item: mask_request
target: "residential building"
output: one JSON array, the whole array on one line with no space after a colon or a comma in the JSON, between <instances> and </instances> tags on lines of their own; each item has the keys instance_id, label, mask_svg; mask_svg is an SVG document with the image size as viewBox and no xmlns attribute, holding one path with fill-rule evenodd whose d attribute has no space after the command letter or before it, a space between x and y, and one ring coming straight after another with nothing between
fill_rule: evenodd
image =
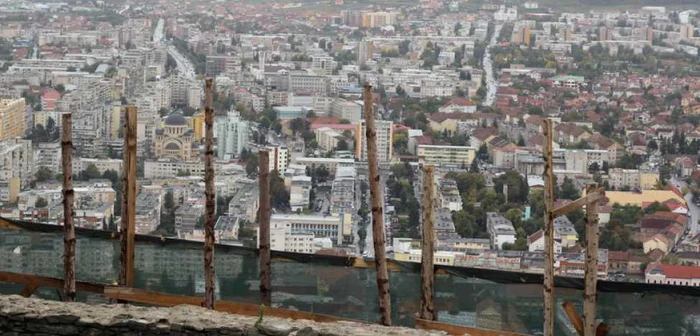
<instances>
[{"instance_id":1,"label":"residential building","mask_svg":"<svg viewBox=\"0 0 700 336\"><path fill-rule=\"evenodd\" d=\"M290 157L289 151L287 147L279 146L266 146L269 153L269 171L277 171L281 176L285 172L289 163Z\"/></svg>"},{"instance_id":2,"label":"residential building","mask_svg":"<svg viewBox=\"0 0 700 336\"><path fill-rule=\"evenodd\" d=\"M200 217L204 216L204 204L186 203L177 208L175 215L175 228L179 236L183 235L190 234L194 231L197 224L200 220Z\"/></svg>"},{"instance_id":3,"label":"residential building","mask_svg":"<svg viewBox=\"0 0 700 336\"><path fill-rule=\"evenodd\" d=\"M288 229L293 234L310 232L316 237L328 237L338 244L342 243L343 236L342 232L344 231L343 226L350 223L344 223L344 216L326 216L304 215L282 214L272 214L270 221L271 227L282 228Z\"/></svg>"},{"instance_id":4,"label":"residential building","mask_svg":"<svg viewBox=\"0 0 700 336\"><path fill-rule=\"evenodd\" d=\"M117 159L102 159L86 158L74 157L72 163L73 172L76 173L87 170L91 165L96 167L100 174L104 174L105 171L110 170L114 171L121 176L122 170L122 166L123 160Z\"/></svg>"},{"instance_id":5,"label":"residential building","mask_svg":"<svg viewBox=\"0 0 700 336\"><path fill-rule=\"evenodd\" d=\"M544 231L540 229L531 235L527 237L528 251L533 252L544 251L545 248ZM562 252L562 244L555 240L554 243L554 251L555 255L560 255Z\"/></svg>"},{"instance_id":6,"label":"residential building","mask_svg":"<svg viewBox=\"0 0 700 336\"><path fill-rule=\"evenodd\" d=\"M28 188L30 184L35 179L35 173L34 154L31 140L23 140L19 138L14 138L0 142L0 181L8 183L7 187L16 186L16 188L9 188L15 191L7 195L11 198L10 203L15 201L20 189ZM16 179L16 181L11 180Z\"/></svg>"},{"instance_id":7,"label":"residential building","mask_svg":"<svg viewBox=\"0 0 700 336\"><path fill-rule=\"evenodd\" d=\"M228 205L228 215L238 217L242 220L253 222L256 220L259 207L259 186L257 180L239 180L237 184L237 188L231 200Z\"/></svg>"},{"instance_id":8,"label":"residential building","mask_svg":"<svg viewBox=\"0 0 700 336\"><path fill-rule=\"evenodd\" d=\"M561 255L559 259L559 275L564 276L583 278L585 274L586 262L585 251L578 253L570 253ZM608 269L608 249L598 249L598 271L597 273L598 279L603 280L607 279L609 270Z\"/></svg>"},{"instance_id":9,"label":"residential building","mask_svg":"<svg viewBox=\"0 0 700 336\"><path fill-rule=\"evenodd\" d=\"M393 122L384 120L375 120L376 141L377 149L377 158L379 162L387 162L391 161L393 152ZM356 156L359 161L367 161L367 149L366 126L366 122L363 118L357 126L356 137Z\"/></svg>"},{"instance_id":10,"label":"residential building","mask_svg":"<svg viewBox=\"0 0 700 336\"><path fill-rule=\"evenodd\" d=\"M299 212L309 208L310 201L309 197L312 186L312 180L311 176L301 175L292 177L291 185L290 190L290 207L292 212Z\"/></svg>"},{"instance_id":11,"label":"residential building","mask_svg":"<svg viewBox=\"0 0 700 336\"><path fill-rule=\"evenodd\" d=\"M510 220L507 219L499 213L491 212L487 212L487 227L490 237L491 247L500 251L505 243L514 244L516 237L516 232Z\"/></svg>"},{"instance_id":12,"label":"residential building","mask_svg":"<svg viewBox=\"0 0 700 336\"><path fill-rule=\"evenodd\" d=\"M0 141L6 141L18 137L22 137L25 135L26 125L25 121L26 107L25 98L18 98L16 99L0 99Z\"/></svg>"},{"instance_id":13,"label":"residential building","mask_svg":"<svg viewBox=\"0 0 700 336\"><path fill-rule=\"evenodd\" d=\"M227 240L237 240L239 232L240 226L241 217L226 215L221 215L217 220L214 227L216 238L219 242Z\"/></svg>"},{"instance_id":14,"label":"residential building","mask_svg":"<svg viewBox=\"0 0 700 336\"><path fill-rule=\"evenodd\" d=\"M456 112L463 113L476 113L476 103L470 99L458 97L453 97L446 103L441 106L437 111L444 113L452 113Z\"/></svg>"},{"instance_id":15,"label":"residential building","mask_svg":"<svg viewBox=\"0 0 700 336\"><path fill-rule=\"evenodd\" d=\"M338 98L331 103L331 115L339 118L348 120L352 123L358 123L362 118L362 106L358 103Z\"/></svg>"},{"instance_id":16,"label":"residential building","mask_svg":"<svg viewBox=\"0 0 700 336\"><path fill-rule=\"evenodd\" d=\"M569 248L575 246L578 241L578 234L575 229L573 223L564 215L554 218L554 240L560 243L563 248Z\"/></svg>"},{"instance_id":17,"label":"residential building","mask_svg":"<svg viewBox=\"0 0 700 336\"><path fill-rule=\"evenodd\" d=\"M457 187L457 184L455 180L448 178L438 179L439 190L438 206L442 208L447 209L451 211L461 211L463 206L461 196Z\"/></svg>"},{"instance_id":18,"label":"residential building","mask_svg":"<svg viewBox=\"0 0 700 336\"><path fill-rule=\"evenodd\" d=\"M316 251L314 241L315 237L314 233L296 230L294 231L284 223L274 223L270 222L270 246L271 250L292 252L312 254ZM259 234L256 234L258 247L259 247ZM255 230L259 230L258 226Z\"/></svg>"},{"instance_id":19,"label":"residential building","mask_svg":"<svg viewBox=\"0 0 700 336\"><path fill-rule=\"evenodd\" d=\"M611 188L618 189L628 188L629 189L656 189L658 182L659 173L654 171L649 171L634 169L629 169L613 168L609 170L609 184Z\"/></svg>"},{"instance_id":20,"label":"residential building","mask_svg":"<svg viewBox=\"0 0 700 336\"><path fill-rule=\"evenodd\" d=\"M316 140L320 149L324 152L330 152L336 149L340 140L344 140L343 134L339 133L328 127L322 127L315 130Z\"/></svg>"},{"instance_id":21,"label":"residential building","mask_svg":"<svg viewBox=\"0 0 700 336\"><path fill-rule=\"evenodd\" d=\"M162 198L160 194L142 192L138 194L136 199L135 220L135 228L137 234L150 234L157 229L160 224L160 217L162 204Z\"/></svg>"},{"instance_id":22,"label":"residential building","mask_svg":"<svg viewBox=\"0 0 700 336\"><path fill-rule=\"evenodd\" d=\"M645 271L645 282L652 284L665 284L670 285L693 286L693 287L700 286L700 267L694 266L668 265L656 262L648 265Z\"/></svg>"},{"instance_id":23,"label":"residential building","mask_svg":"<svg viewBox=\"0 0 700 336\"><path fill-rule=\"evenodd\" d=\"M241 118L239 112L234 110L228 112L226 116L222 117L217 117L215 124L215 136L217 140L217 157L221 160L230 160L238 157L249 141L249 133L250 127L247 122Z\"/></svg>"},{"instance_id":24,"label":"residential building","mask_svg":"<svg viewBox=\"0 0 700 336\"><path fill-rule=\"evenodd\" d=\"M144 161L144 178L157 178L176 177L179 173L188 172L192 176L204 176L204 164L200 161L183 161L173 158L166 159L160 159L156 161ZM215 171L218 171L221 166L219 163L215 162Z\"/></svg>"},{"instance_id":25,"label":"residential building","mask_svg":"<svg viewBox=\"0 0 700 336\"><path fill-rule=\"evenodd\" d=\"M39 143L35 152L35 158L36 156L35 164L37 168L45 168L50 170L53 174L57 174L62 171L61 162L62 158L62 154L61 143L57 141L58 142L46 143Z\"/></svg>"},{"instance_id":26,"label":"residential building","mask_svg":"<svg viewBox=\"0 0 700 336\"><path fill-rule=\"evenodd\" d=\"M430 145L417 145L417 155L421 163L437 165L446 165L468 167L474 159L476 152L476 148L465 146Z\"/></svg>"}]
</instances>

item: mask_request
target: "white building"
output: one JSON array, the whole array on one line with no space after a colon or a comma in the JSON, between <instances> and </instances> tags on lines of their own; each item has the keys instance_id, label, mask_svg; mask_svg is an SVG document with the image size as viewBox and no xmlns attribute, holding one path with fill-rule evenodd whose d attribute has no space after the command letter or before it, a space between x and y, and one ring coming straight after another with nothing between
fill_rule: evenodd
<instances>
[{"instance_id":1,"label":"white building","mask_svg":"<svg viewBox=\"0 0 700 336\"><path fill-rule=\"evenodd\" d=\"M293 234L310 233L316 237L328 237L338 244L342 244L344 223L344 216L326 216L304 215L282 214L272 214L270 220L271 228L283 228ZM311 241L313 244L313 237Z\"/></svg>"},{"instance_id":2,"label":"white building","mask_svg":"<svg viewBox=\"0 0 700 336\"><path fill-rule=\"evenodd\" d=\"M513 21L517 20L517 14L518 16L517 7L506 7L505 5L501 5L498 11L494 13L494 20L499 21Z\"/></svg>"},{"instance_id":3,"label":"white building","mask_svg":"<svg viewBox=\"0 0 700 336\"><path fill-rule=\"evenodd\" d=\"M376 137L378 161L381 162L390 162L393 154L393 122L382 120L375 120ZM367 161L367 150L366 127L366 122L364 119L359 122L356 134L356 147L355 147L357 159L361 161Z\"/></svg>"},{"instance_id":4,"label":"white building","mask_svg":"<svg viewBox=\"0 0 700 336\"><path fill-rule=\"evenodd\" d=\"M52 173L57 174L62 171L61 163L61 159L62 151L60 142L54 142L50 143L39 143L35 152L35 162L37 169L42 167L49 169Z\"/></svg>"},{"instance_id":5,"label":"white building","mask_svg":"<svg viewBox=\"0 0 700 336\"><path fill-rule=\"evenodd\" d=\"M507 219L498 213L492 212L487 212L487 227L490 237L492 248L499 250L503 248L503 244L508 243L513 244L516 239L516 232L511 222Z\"/></svg>"},{"instance_id":6,"label":"white building","mask_svg":"<svg viewBox=\"0 0 700 336\"><path fill-rule=\"evenodd\" d=\"M645 271L645 283L658 284L679 285L686 286L700 286L700 267L694 266L665 265L659 262L648 265Z\"/></svg>"},{"instance_id":7,"label":"white building","mask_svg":"<svg viewBox=\"0 0 700 336\"><path fill-rule=\"evenodd\" d=\"M26 188L33 181L35 172L34 157L31 140L23 140L19 138L15 138L7 141L0 142L0 181L9 181L14 178L18 178L20 188Z\"/></svg>"},{"instance_id":8,"label":"white building","mask_svg":"<svg viewBox=\"0 0 700 336\"><path fill-rule=\"evenodd\" d=\"M234 111L229 111L227 115L222 117L217 117L215 124L215 136L217 140L217 157L221 160L229 160L238 157L248 142L249 140L249 127L248 122L242 119L237 111L233 110Z\"/></svg>"},{"instance_id":9,"label":"white building","mask_svg":"<svg viewBox=\"0 0 700 336\"><path fill-rule=\"evenodd\" d=\"M288 148L281 146L267 146L269 153L269 171L277 170L280 175L286 171L290 158L289 152Z\"/></svg>"},{"instance_id":10,"label":"white building","mask_svg":"<svg viewBox=\"0 0 700 336\"><path fill-rule=\"evenodd\" d=\"M77 157L73 159L72 166L74 174L88 169L88 167L92 165L96 167L100 174L104 174L104 172L108 170L112 170L116 172L121 176L122 169L122 165L123 161L118 159L105 159L83 158L79 158Z\"/></svg>"},{"instance_id":11,"label":"white building","mask_svg":"<svg viewBox=\"0 0 700 336\"><path fill-rule=\"evenodd\" d=\"M354 102L348 101L344 99L336 99L331 105L331 115L339 118L348 120L352 123L356 123L362 119L362 106Z\"/></svg>"},{"instance_id":12,"label":"white building","mask_svg":"<svg viewBox=\"0 0 700 336\"><path fill-rule=\"evenodd\" d=\"M310 203L309 197L312 186L312 178L309 176L303 175L292 177L291 181L290 192L290 207L292 212L302 211L308 208Z\"/></svg>"}]
</instances>

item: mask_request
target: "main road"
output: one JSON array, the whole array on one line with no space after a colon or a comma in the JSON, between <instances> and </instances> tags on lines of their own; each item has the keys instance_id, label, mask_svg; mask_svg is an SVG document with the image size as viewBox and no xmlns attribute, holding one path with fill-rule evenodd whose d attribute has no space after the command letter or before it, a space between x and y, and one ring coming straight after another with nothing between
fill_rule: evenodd
<instances>
[{"instance_id":1,"label":"main road","mask_svg":"<svg viewBox=\"0 0 700 336\"><path fill-rule=\"evenodd\" d=\"M692 193L688 192L690 193L685 194L684 198L686 201L688 209L688 227L690 230L689 234L684 239L689 239L693 237L700 232L700 226L697 221L700 220L700 207L695 204L694 202ZM674 176L669 181L681 190L688 187L686 183L682 180Z\"/></svg>"},{"instance_id":2,"label":"main road","mask_svg":"<svg viewBox=\"0 0 700 336\"><path fill-rule=\"evenodd\" d=\"M484 53L482 65L484 69L486 76L487 93L483 105L486 106L491 106L495 102L498 85L498 82L496 78L496 74L494 72L490 49L495 46L498 42L498 38L500 34L503 24L497 24L494 30L490 40L489 44L486 48Z\"/></svg>"}]
</instances>

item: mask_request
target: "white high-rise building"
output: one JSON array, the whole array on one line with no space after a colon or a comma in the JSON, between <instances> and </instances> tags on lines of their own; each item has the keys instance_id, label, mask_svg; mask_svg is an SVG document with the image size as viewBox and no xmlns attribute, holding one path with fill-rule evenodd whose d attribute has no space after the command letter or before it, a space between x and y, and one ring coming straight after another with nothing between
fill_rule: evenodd
<instances>
[{"instance_id":1,"label":"white high-rise building","mask_svg":"<svg viewBox=\"0 0 700 336\"><path fill-rule=\"evenodd\" d=\"M241 119L239 112L234 110L229 112L225 117L218 117L215 123L215 136L217 139L217 157L222 160L229 160L238 157L249 140L249 126L247 121Z\"/></svg>"},{"instance_id":2,"label":"white high-rise building","mask_svg":"<svg viewBox=\"0 0 700 336\"><path fill-rule=\"evenodd\" d=\"M281 146L267 146L269 153L269 171L277 170L280 174L284 174L287 168L288 163L290 158L288 148Z\"/></svg>"},{"instance_id":3,"label":"white high-rise building","mask_svg":"<svg viewBox=\"0 0 700 336\"><path fill-rule=\"evenodd\" d=\"M375 125L377 136L377 153L379 162L388 162L392 159L393 149L392 141L393 137L393 122L384 120L375 120ZM357 126L356 137L356 156L359 161L367 161L367 150L366 127L366 122L363 118Z\"/></svg>"}]
</instances>

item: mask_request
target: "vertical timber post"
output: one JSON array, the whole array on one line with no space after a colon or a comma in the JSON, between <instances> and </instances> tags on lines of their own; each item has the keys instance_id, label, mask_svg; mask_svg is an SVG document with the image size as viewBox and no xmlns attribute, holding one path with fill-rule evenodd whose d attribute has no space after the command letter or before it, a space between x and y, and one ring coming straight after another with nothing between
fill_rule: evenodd
<instances>
[{"instance_id":1,"label":"vertical timber post","mask_svg":"<svg viewBox=\"0 0 700 336\"><path fill-rule=\"evenodd\" d=\"M544 119L544 133L545 137L544 154L545 171L544 182L545 186L544 191L544 200L545 210L544 219L545 255L543 296L544 298L544 326L543 328L545 336L554 336L554 330L554 250L553 226L554 194L554 181L552 160L553 148L553 132L551 119Z\"/></svg>"},{"instance_id":2,"label":"vertical timber post","mask_svg":"<svg viewBox=\"0 0 700 336\"><path fill-rule=\"evenodd\" d=\"M74 229L74 195L72 165L72 115L69 113L62 116L62 145L63 197L64 225L64 253L63 257L64 265L64 300L68 302L74 301L76 293L75 270L75 247L76 241Z\"/></svg>"},{"instance_id":3,"label":"vertical timber post","mask_svg":"<svg viewBox=\"0 0 700 336\"><path fill-rule=\"evenodd\" d=\"M214 250L215 238L214 234L215 210L216 203L214 185L213 148L213 79L208 77L205 81L205 204L206 208L204 228L205 230L204 255L205 295L205 307L209 309L214 309L215 299L215 279Z\"/></svg>"},{"instance_id":4,"label":"vertical timber post","mask_svg":"<svg viewBox=\"0 0 700 336\"><path fill-rule=\"evenodd\" d=\"M364 114L366 126L366 140L369 171L372 220L373 237L377 283L379 297L380 319L381 324L387 326L391 326L391 311L390 290L386 258L384 224L383 193L380 184L380 175L378 162L377 143L377 135L373 110L372 86L365 83L364 90Z\"/></svg>"},{"instance_id":5,"label":"vertical timber post","mask_svg":"<svg viewBox=\"0 0 700 336\"><path fill-rule=\"evenodd\" d=\"M271 212L270 205L269 162L269 153L266 149L259 152L259 220L260 224L259 229L259 249L260 295L261 303L268 307L271 306L271 265L270 261L271 257L270 244L270 216Z\"/></svg>"},{"instance_id":6,"label":"vertical timber post","mask_svg":"<svg viewBox=\"0 0 700 336\"><path fill-rule=\"evenodd\" d=\"M598 260L599 224L598 213L598 198L586 204L586 212L587 220L585 232L586 232L586 262L585 277L584 300L584 336L595 336L597 330L596 315ZM599 192L597 183L592 183L587 186L586 196Z\"/></svg>"},{"instance_id":7,"label":"vertical timber post","mask_svg":"<svg viewBox=\"0 0 700 336\"><path fill-rule=\"evenodd\" d=\"M135 209L137 166L136 152L137 142L137 108L134 106L128 106L125 111L124 120L124 133L122 191L121 220L120 231L120 245L121 249L120 260L120 276L119 283L121 286L134 287L134 260L135 238Z\"/></svg>"},{"instance_id":8,"label":"vertical timber post","mask_svg":"<svg viewBox=\"0 0 700 336\"><path fill-rule=\"evenodd\" d=\"M434 180L434 166L430 165L426 165L423 169L422 194L421 210L422 218L422 247L421 270L421 303L419 315L420 319L436 321L437 317L435 310L433 298L434 290L434 263L435 239L434 224L435 220L434 211L434 201L435 197Z\"/></svg>"}]
</instances>

